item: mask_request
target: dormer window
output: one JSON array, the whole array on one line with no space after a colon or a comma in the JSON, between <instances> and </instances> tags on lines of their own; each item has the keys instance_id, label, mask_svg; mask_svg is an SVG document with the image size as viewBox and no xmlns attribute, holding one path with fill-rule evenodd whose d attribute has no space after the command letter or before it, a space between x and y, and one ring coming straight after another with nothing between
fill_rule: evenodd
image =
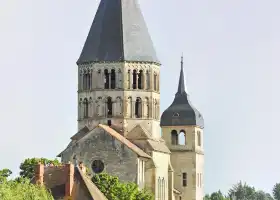
<instances>
[{"instance_id":1,"label":"dormer window","mask_svg":"<svg viewBox=\"0 0 280 200\"><path fill-rule=\"evenodd\" d=\"M173 117L179 117L179 113L175 113L174 112Z\"/></svg>"}]
</instances>

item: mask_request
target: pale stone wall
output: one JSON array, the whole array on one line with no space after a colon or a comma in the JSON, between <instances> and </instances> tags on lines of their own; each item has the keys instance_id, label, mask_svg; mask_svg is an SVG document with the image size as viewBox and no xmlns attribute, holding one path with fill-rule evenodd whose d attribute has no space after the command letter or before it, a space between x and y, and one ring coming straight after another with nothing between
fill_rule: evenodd
<instances>
[{"instance_id":1,"label":"pale stone wall","mask_svg":"<svg viewBox=\"0 0 280 200\"><path fill-rule=\"evenodd\" d=\"M197 127L193 126L178 126L176 127L162 127L163 138L171 151L171 163L174 170L174 187L182 192L182 200L203 200L204 192L204 185L203 181L204 173L204 158L203 135L203 130ZM185 140L187 141L185 145L172 145L171 134L172 130L176 130L178 133L183 130L186 134ZM187 173L187 185L183 187L183 173ZM198 140L200 136L200 144Z\"/></svg>"},{"instance_id":2,"label":"pale stone wall","mask_svg":"<svg viewBox=\"0 0 280 200\"><path fill-rule=\"evenodd\" d=\"M94 160L101 160L105 165L104 171L112 175L119 176L120 180L127 181L137 182L137 155L117 140L116 140L102 129L97 128L83 138L76 144L72 145L66 149L66 151L62 153L62 162L67 163L65 162L72 161L75 154L78 160L81 161L91 170L91 165Z\"/></svg>"},{"instance_id":3,"label":"pale stone wall","mask_svg":"<svg viewBox=\"0 0 280 200\"><path fill-rule=\"evenodd\" d=\"M95 64L79 65L78 88L78 131L86 125L91 128L100 123L107 124L109 119L110 120L115 129L124 135L127 133L139 123L150 132L152 133L155 138L160 138L160 129L159 125L160 115L160 94L159 89L160 67L154 64L136 63L99 63ZM110 70L115 70L116 78L116 85L115 89L104 89L105 70L112 71ZM142 72L142 89L133 89L133 71ZM90 88L86 89L81 88L85 79L84 74L90 73ZM111 97L112 101L112 116L107 116L107 97ZM140 112L140 117L135 115L135 104L137 99L141 99ZM88 117L85 118L85 100L89 101L88 108ZM136 82L136 86L138 86L138 79Z\"/></svg>"},{"instance_id":4,"label":"pale stone wall","mask_svg":"<svg viewBox=\"0 0 280 200\"><path fill-rule=\"evenodd\" d=\"M153 151L152 153L152 157L155 165L156 166L155 175L155 199L162 200L167 200L169 199L168 186L168 170L170 158L170 155L168 154Z\"/></svg>"}]
</instances>

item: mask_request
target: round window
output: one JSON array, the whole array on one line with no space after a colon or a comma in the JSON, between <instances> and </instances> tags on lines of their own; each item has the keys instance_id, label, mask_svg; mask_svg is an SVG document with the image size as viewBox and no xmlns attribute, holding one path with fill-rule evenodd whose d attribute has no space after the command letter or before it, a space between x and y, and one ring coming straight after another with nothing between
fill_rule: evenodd
<instances>
[{"instance_id":1,"label":"round window","mask_svg":"<svg viewBox=\"0 0 280 200\"><path fill-rule=\"evenodd\" d=\"M104 169L104 163L100 160L94 160L92 163L92 169L94 173L101 173Z\"/></svg>"}]
</instances>

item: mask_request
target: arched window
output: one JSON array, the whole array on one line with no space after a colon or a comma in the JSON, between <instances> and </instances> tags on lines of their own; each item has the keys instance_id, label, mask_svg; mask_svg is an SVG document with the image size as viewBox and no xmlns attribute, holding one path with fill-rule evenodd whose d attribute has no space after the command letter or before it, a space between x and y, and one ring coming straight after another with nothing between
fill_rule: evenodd
<instances>
[{"instance_id":1,"label":"arched window","mask_svg":"<svg viewBox=\"0 0 280 200\"><path fill-rule=\"evenodd\" d=\"M148 70L146 73L146 89L149 90L150 88L150 75Z\"/></svg>"},{"instance_id":2,"label":"arched window","mask_svg":"<svg viewBox=\"0 0 280 200\"><path fill-rule=\"evenodd\" d=\"M178 135L176 130L172 130L171 133L171 144L174 145L178 145Z\"/></svg>"},{"instance_id":3,"label":"arched window","mask_svg":"<svg viewBox=\"0 0 280 200\"><path fill-rule=\"evenodd\" d=\"M83 105L83 100L84 99L80 98L79 103L78 114L78 118L81 119L83 118L83 109L82 111Z\"/></svg>"},{"instance_id":4,"label":"arched window","mask_svg":"<svg viewBox=\"0 0 280 200\"><path fill-rule=\"evenodd\" d=\"M84 73L83 76L83 90L87 90L87 81L88 77L87 79L87 73Z\"/></svg>"},{"instance_id":5,"label":"arched window","mask_svg":"<svg viewBox=\"0 0 280 200\"><path fill-rule=\"evenodd\" d=\"M90 70L86 70L85 72L84 70L83 79L83 90L90 90L91 88L92 77L91 72Z\"/></svg>"},{"instance_id":6,"label":"arched window","mask_svg":"<svg viewBox=\"0 0 280 200\"><path fill-rule=\"evenodd\" d=\"M107 99L107 117L111 117L113 113L112 106L112 99L113 98L109 97Z\"/></svg>"},{"instance_id":7,"label":"arched window","mask_svg":"<svg viewBox=\"0 0 280 200\"><path fill-rule=\"evenodd\" d=\"M201 146L201 134L199 130L197 133L197 145L200 146Z\"/></svg>"},{"instance_id":8,"label":"arched window","mask_svg":"<svg viewBox=\"0 0 280 200\"><path fill-rule=\"evenodd\" d=\"M104 82L104 87L105 89L109 89L109 73L107 69L104 70L104 77L105 75L104 79L105 77Z\"/></svg>"},{"instance_id":9,"label":"arched window","mask_svg":"<svg viewBox=\"0 0 280 200\"><path fill-rule=\"evenodd\" d=\"M138 89L143 89L142 80L143 82L143 72L144 71L140 70L138 76Z\"/></svg>"},{"instance_id":10,"label":"arched window","mask_svg":"<svg viewBox=\"0 0 280 200\"><path fill-rule=\"evenodd\" d=\"M83 104L84 102L84 118L88 118L89 117L88 112L89 114L89 103L87 98L85 98Z\"/></svg>"},{"instance_id":11,"label":"arched window","mask_svg":"<svg viewBox=\"0 0 280 200\"><path fill-rule=\"evenodd\" d=\"M90 70L88 70L87 75L88 73L87 77L88 75L87 88L89 91L91 89L92 79L92 71Z\"/></svg>"},{"instance_id":12,"label":"arched window","mask_svg":"<svg viewBox=\"0 0 280 200\"><path fill-rule=\"evenodd\" d=\"M179 134L179 145L186 145L186 135L184 130L181 130Z\"/></svg>"},{"instance_id":13,"label":"arched window","mask_svg":"<svg viewBox=\"0 0 280 200\"><path fill-rule=\"evenodd\" d=\"M80 72L79 77L79 90L82 90L83 88L83 76L82 72Z\"/></svg>"},{"instance_id":14,"label":"arched window","mask_svg":"<svg viewBox=\"0 0 280 200\"><path fill-rule=\"evenodd\" d=\"M114 69L112 69L111 72L111 89L115 89L116 85L116 74Z\"/></svg>"},{"instance_id":15,"label":"arched window","mask_svg":"<svg viewBox=\"0 0 280 200\"><path fill-rule=\"evenodd\" d=\"M154 74L154 89L156 92L157 88L157 74Z\"/></svg>"},{"instance_id":16,"label":"arched window","mask_svg":"<svg viewBox=\"0 0 280 200\"><path fill-rule=\"evenodd\" d=\"M140 98L137 98L135 104L135 116L136 118L140 118L142 113L141 110L141 103L142 103Z\"/></svg>"},{"instance_id":17,"label":"arched window","mask_svg":"<svg viewBox=\"0 0 280 200\"><path fill-rule=\"evenodd\" d=\"M133 89L136 89L137 81L137 71L135 70L133 70Z\"/></svg>"}]
</instances>

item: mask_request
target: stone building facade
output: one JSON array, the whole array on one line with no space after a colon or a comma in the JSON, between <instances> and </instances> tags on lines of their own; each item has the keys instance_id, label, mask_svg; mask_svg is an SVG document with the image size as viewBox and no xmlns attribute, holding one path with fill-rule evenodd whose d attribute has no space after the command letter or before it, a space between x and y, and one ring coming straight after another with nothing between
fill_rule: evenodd
<instances>
[{"instance_id":1,"label":"stone building facade","mask_svg":"<svg viewBox=\"0 0 280 200\"><path fill-rule=\"evenodd\" d=\"M80 56L77 62L78 68L78 132L72 137L68 146L58 155L65 164L75 158L81 161L95 173L105 172L118 176L121 180L136 182L140 188L146 188L152 191L156 200L203 200L203 169L204 165L203 132L204 124L202 115L193 107L185 90L183 66L183 58L181 62L181 68L178 89L173 103L160 115L160 71L161 65L156 55L152 41L148 31L137 0L101 0L87 38ZM179 137L184 139L180 142Z\"/></svg>"}]
</instances>

